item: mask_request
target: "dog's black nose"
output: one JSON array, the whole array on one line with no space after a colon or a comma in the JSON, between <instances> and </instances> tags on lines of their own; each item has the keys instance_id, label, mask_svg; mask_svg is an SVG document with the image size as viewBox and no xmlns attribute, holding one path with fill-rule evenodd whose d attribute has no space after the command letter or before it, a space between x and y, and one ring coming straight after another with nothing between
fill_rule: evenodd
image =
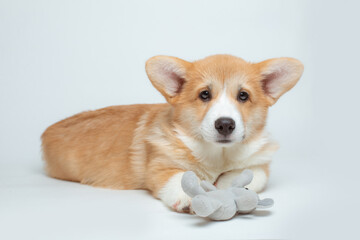
<instances>
[{"instance_id":1,"label":"dog's black nose","mask_svg":"<svg viewBox=\"0 0 360 240\"><path fill-rule=\"evenodd\" d=\"M222 135L226 136L232 133L235 128L235 121L233 119L229 118L220 118L215 121L215 127L218 132Z\"/></svg>"}]
</instances>

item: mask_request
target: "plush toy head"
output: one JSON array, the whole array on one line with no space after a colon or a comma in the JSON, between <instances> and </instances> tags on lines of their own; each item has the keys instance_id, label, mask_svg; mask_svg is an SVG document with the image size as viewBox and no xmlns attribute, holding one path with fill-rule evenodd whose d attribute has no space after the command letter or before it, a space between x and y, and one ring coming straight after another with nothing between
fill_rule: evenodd
<instances>
[{"instance_id":1,"label":"plush toy head","mask_svg":"<svg viewBox=\"0 0 360 240\"><path fill-rule=\"evenodd\" d=\"M185 193L192 197L192 201L191 206L193 210L198 216L207 217L213 220L226 220L230 219L236 215L236 213L249 213L258 208L265 208L273 206L273 199L268 199L260 200L256 192L255 192L244 187L253 180L253 173L249 170L245 170L236 178L235 178L230 188L225 190L218 190L215 186L208 182L204 181L200 182L194 172L190 171L184 173L181 184Z\"/></svg>"}]
</instances>

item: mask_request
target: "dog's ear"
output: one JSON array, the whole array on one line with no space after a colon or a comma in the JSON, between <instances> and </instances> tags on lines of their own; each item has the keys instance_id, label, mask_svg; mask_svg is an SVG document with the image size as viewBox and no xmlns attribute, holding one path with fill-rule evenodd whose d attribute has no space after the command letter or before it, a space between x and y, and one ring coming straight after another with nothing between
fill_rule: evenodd
<instances>
[{"instance_id":1,"label":"dog's ear","mask_svg":"<svg viewBox=\"0 0 360 240\"><path fill-rule=\"evenodd\" d=\"M187 70L191 65L191 63L175 57L165 56L156 56L149 59L146 63L146 71L148 76L150 80L154 86L166 99L170 103L172 103L174 98L182 91L182 87L186 80L185 78Z\"/></svg>"},{"instance_id":2,"label":"dog's ear","mask_svg":"<svg viewBox=\"0 0 360 240\"><path fill-rule=\"evenodd\" d=\"M292 58L274 58L256 64L260 71L261 77L261 81L262 87L268 99L270 105L273 105L283 94L291 89L297 82L300 78L303 72L304 68L303 64L299 60Z\"/></svg>"}]
</instances>

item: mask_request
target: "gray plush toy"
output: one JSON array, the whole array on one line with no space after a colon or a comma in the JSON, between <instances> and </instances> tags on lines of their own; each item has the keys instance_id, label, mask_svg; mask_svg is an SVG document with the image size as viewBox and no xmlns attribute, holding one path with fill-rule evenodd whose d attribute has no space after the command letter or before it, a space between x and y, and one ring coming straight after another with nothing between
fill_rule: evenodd
<instances>
[{"instance_id":1,"label":"gray plush toy","mask_svg":"<svg viewBox=\"0 0 360 240\"><path fill-rule=\"evenodd\" d=\"M244 187L253 180L253 175L252 171L246 169L237 177L234 180L231 187L225 190L218 190L212 183L205 181L201 181L200 184L195 173L191 171L185 172L182 178L181 184L184 192L192 198L191 207L195 214L202 217L207 217L212 220L228 220L234 217L238 213L249 213L258 208L267 208L273 205L273 200L268 198L266 199L260 200L256 192L255 192Z\"/></svg>"}]
</instances>

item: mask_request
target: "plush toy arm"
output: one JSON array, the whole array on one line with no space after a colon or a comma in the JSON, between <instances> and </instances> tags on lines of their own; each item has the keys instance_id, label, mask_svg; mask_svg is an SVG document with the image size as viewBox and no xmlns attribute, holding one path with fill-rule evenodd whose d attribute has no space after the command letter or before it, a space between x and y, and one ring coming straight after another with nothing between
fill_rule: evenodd
<instances>
[{"instance_id":1,"label":"plush toy arm","mask_svg":"<svg viewBox=\"0 0 360 240\"><path fill-rule=\"evenodd\" d=\"M191 171L188 171L184 173L181 181L181 185L183 190L186 194L192 198L200 194L204 194L206 193L204 189L201 188L199 184L199 180L195 173Z\"/></svg>"},{"instance_id":2,"label":"plush toy arm","mask_svg":"<svg viewBox=\"0 0 360 240\"><path fill-rule=\"evenodd\" d=\"M217 189L214 185L207 181L201 181L200 186L201 184L201 186L206 192L213 191L217 190Z\"/></svg>"},{"instance_id":3,"label":"plush toy arm","mask_svg":"<svg viewBox=\"0 0 360 240\"><path fill-rule=\"evenodd\" d=\"M243 187L251 183L251 182L253 178L253 172L251 170L247 169L246 169L242 171L240 175L233 180L232 185L234 187Z\"/></svg>"},{"instance_id":4,"label":"plush toy arm","mask_svg":"<svg viewBox=\"0 0 360 240\"><path fill-rule=\"evenodd\" d=\"M219 209L221 206L222 205L220 201L213 199L212 199L205 195L198 195L192 199L192 203L191 206L195 213L199 216L203 217L207 217Z\"/></svg>"}]
</instances>

